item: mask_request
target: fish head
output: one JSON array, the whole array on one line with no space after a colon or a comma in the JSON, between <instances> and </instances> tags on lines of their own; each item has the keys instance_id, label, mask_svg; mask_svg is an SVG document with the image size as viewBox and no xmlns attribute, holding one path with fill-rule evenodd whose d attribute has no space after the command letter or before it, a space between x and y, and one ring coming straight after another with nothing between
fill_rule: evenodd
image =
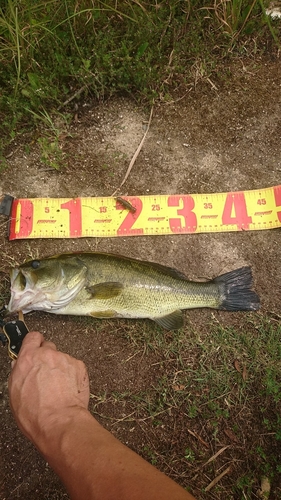
<instances>
[{"instance_id":1,"label":"fish head","mask_svg":"<svg viewBox=\"0 0 281 500\"><path fill-rule=\"evenodd\" d=\"M9 312L21 311L24 313L34 310L39 310L54 311L63 307L69 303L81 289L84 285L86 280L87 268L80 260L72 255L61 255L45 259L29 261L11 270L10 274L11 288L11 295L8 307Z\"/></svg>"}]
</instances>

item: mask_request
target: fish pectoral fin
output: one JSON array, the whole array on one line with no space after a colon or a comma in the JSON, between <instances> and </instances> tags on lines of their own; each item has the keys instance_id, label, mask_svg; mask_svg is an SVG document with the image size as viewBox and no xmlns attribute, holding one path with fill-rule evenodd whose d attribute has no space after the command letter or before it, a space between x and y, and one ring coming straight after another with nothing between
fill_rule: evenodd
<instances>
[{"instance_id":1,"label":"fish pectoral fin","mask_svg":"<svg viewBox=\"0 0 281 500\"><path fill-rule=\"evenodd\" d=\"M103 282L105 283L100 283L95 285L86 287L86 290L93 296L90 298L101 299L109 299L118 296L122 291L124 287L122 283L118 282Z\"/></svg>"},{"instance_id":2,"label":"fish pectoral fin","mask_svg":"<svg viewBox=\"0 0 281 500\"><path fill-rule=\"evenodd\" d=\"M176 310L171 313L167 315L161 317L151 318L152 319L158 324L162 327L168 330L173 330L181 328L183 325L183 318L182 311L180 310Z\"/></svg>"},{"instance_id":3,"label":"fish pectoral fin","mask_svg":"<svg viewBox=\"0 0 281 500\"><path fill-rule=\"evenodd\" d=\"M90 316L97 318L112 318L117 316L117 315L116 311L112 310L106 310L102 311L94 311L90 313Z\"/></svg>"}]
</instances>

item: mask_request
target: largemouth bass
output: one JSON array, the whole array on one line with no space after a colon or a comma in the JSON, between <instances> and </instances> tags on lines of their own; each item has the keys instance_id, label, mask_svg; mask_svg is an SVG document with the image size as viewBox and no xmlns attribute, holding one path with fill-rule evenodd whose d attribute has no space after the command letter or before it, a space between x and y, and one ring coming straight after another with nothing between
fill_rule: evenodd
<instances>
[{"instance_id":1,"label":"largemouth bass","mask_svg":"<svg viewBox=\"0 0 281 500\"><path fill-rule=\"evenodd\" d=\"M259 298L252 289L252 275L250 267L243 267L227 273L207 282L199 282L189 281L185 275L174 269L157 264L104 253L74 253L72 254L63 254L40 260L29 261L11 270L11 296L8 306L8 312L15 312L21 310L25 313L35 310L45 311L56 314L79 315L87 315L99 318L149 318L168 330L180 328L183 324L182 310L193 308L210 308L234 311L259 309Z\"/></svg>"}]
</instances>

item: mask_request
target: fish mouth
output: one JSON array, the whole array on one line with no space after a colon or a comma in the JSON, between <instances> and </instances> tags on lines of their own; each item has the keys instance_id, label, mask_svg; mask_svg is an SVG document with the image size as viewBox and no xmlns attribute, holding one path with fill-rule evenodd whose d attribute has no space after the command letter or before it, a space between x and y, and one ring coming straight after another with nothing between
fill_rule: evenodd
<instances>
[{"instance_id":1,"label":"fish mouth","mask_svg":"<svg viewBox=\"0 0 281 500\"><path fill-rule=\"evenodd\" d=\"M25 313L35 309L36 307L36 303L42 303L46 298L44 293L36 288L36 282L30 279L27 273L20 269L16 268L12 269L10 274L11 288L11 294L9 303L7 309L10 313L21 311Z\"/></svg>"},{"instance_id":2,"label":"fish mouth","mask_svg":"<svg viewBox=\"0 0 281 500\"><path fill-rule=\"evenodd\" d=\"M9 303L7 307L8 312L13 313L21 311L25 314L26 313L36 310L55 312L64 307L75 298L75 297L84 286L86 277L84 276L76 283L71 287L67 286L69 285L65 280L65 275L63 269L60 272L51 287L43 287L37 279L36 275L20 268L13 268L10 273L11 289L11 294Z\"/></svg>"}]
</instances>

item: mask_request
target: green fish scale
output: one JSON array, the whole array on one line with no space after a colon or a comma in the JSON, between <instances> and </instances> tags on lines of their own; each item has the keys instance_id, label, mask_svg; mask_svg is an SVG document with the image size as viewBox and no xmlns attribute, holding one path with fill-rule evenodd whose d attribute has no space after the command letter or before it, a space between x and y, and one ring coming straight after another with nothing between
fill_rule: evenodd
<instances>
[{"instance_id":1,"label":"green fish scale","mask_svg":"<svg viewBox=\"0 0 281 500\"><path fill-rule=\"evenodd\" d=\"M191 282L165 273L163 266L154 265L105 255L95 255L94 262L92 256L84 255L81 259L88 268L88 280L89 285L106 282L120 282L124 287L122 293L116 297L95 301L100 309L107 308L116 310L121 315L127 314L131 317L147 317L160 316L178 309L184 309L198 307L217 307L221 302L219 286L211 282L207 283Z\"/></svg>"}]
</instances>

